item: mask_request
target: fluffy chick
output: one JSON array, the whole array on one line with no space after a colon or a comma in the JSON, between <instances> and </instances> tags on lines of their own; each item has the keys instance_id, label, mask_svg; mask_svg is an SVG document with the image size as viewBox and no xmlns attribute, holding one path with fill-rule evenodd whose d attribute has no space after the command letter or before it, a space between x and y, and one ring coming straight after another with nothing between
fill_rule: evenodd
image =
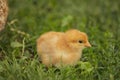
<instances>
[{"instance_id":1,"label":"fluffy chick","mask_svg":"<svg viewBox=\"0 0 120 80\"><path fill-rule=\"evenodd\" d=\"M90 42L89 44L88 38L86 34L86 33L78 31L80 30L73 29L71 30L69 30L64 33L65 32L53 32L55 31L48 32L40 36L37 40L37 50L38 54L41 59L42 63L46 65L47 66L53 65L54 66L58 67L62 65L73 65L77 63L81 57L82 51L85 47L91 47Z\"/></svg>"}]
</instances>

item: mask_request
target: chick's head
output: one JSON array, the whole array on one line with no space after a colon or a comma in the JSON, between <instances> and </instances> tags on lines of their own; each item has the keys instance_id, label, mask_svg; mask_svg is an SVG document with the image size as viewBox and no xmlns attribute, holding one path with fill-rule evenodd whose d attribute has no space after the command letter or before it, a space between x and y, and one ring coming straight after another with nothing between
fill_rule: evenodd
<instances>
[{"instance_id":1,"label":"chick's head","mask_svg":"<svg viewBox=\"0 0 120 80\"><path fill-rule=\"evenodd\" d=\"M66 37L66 41L67 41L69 46L74 47L72 48L79 50L77 49L81 50L85 48L86 47L91 47L91 45L88 40L87 34L83 32L81 32L75 29L71 29L73 30L69 30L65 32Z\"/></svg>"}]
</instances>

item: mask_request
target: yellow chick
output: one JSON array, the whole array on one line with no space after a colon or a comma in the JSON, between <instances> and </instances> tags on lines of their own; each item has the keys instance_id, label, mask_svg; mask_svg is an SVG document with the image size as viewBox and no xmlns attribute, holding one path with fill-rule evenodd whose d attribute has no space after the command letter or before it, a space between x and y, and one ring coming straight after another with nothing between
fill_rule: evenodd
<instances>
[{"instance_id":1,"label":"yellow chick","mask_svg":"<svg viewBox=\"0 0 120 80\"><path fill-rule=\"evenodd\" d=\"M47 66L53 65L54 66L58 67L62 65L64 66L65 65L75 65L79 59L80 59L82 54L82 50L86 47L91 47L90 42L89 44L88 38L86 34L86 33L78 31L80 30L73 29L71 30L69 30L64 33L65 32L53 32L55 31L48 32L40 36L37 40L37 50L38 54L41 59L42 63L46 65Z\"/></svg>"}]
</instances>

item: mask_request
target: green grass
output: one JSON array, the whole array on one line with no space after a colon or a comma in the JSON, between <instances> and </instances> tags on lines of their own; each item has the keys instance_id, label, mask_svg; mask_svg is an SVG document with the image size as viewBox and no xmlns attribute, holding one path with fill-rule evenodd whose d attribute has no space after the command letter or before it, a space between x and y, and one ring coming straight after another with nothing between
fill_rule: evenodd
<instances>
[{"instance_id":1,"label":"green grass","mask_svg":"<svg viewBox=\"0 0 120 80\"><path fill-rule=\"evenodd\" d=\"M9 0L9 15L5 30L1 32L0 33L0 80L120 80L120 25L120 1L118 0ZM64 31L72 28L75 28L85 32L88 34L90 43L92 44L92 48L85 49L82 56L81 61L78 62L77 66L71 66L60 68L62 69L52 68L46 70L45 66L39 62L39 59L37 55L36 48L36 40L42 33L53 30L56 31Z\"/></svg>"}]
</instances>

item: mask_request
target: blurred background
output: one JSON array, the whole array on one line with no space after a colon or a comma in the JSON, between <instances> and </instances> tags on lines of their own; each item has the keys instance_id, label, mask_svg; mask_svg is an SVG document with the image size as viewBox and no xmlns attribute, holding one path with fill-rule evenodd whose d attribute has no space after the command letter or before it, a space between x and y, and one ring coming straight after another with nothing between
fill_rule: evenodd
<instances>
[{"instance_id":1,"label":"blurred background","mask_svg":"<svg viewBox=\"0 0 120 80\"><path fill-rule=\"evenodd\" d=\"M9 11L9 15L8 22L14 21L15 19L14 26L12 24L12 27L19 29L28 33L31 35L35 35L45 31L55 30L58 31L62 31L71 28L76 28L81 30L84 31L90 32L91 29L98 28L102 32L110 31L112 33L117 37L115 38L119 37L117 35L120 31L120 17L119 19L120 13L120 1L118 0L9 0L9 7L10 7Z\"/></svg>"},{"instance_id":2,"label":"blurred background","mask_svg":"<svg viewBox=\"0 0 120 80\"><path fill-rule=\"evenodd\" d=\"M69 29L74 28L87 33L89 37L89 40L93 47L90 49L84 50L82 59L80 60L90 62L92 66L96 68L91 75L92 77L90 78L95 78L95 80L119 80L120 78L119 73L120 75L120 22L120 0L8 0L9 9L9 13L8 20L6 26L6 28L1 32L0 33L0 57L3 61L4 60L6 56L11 57L11 52L17 59L21 59L21 56L25 56L28 58L32 58L37 54L36 51L36 39L43 33L50 31L65 31Z\"/></svg>"}]
</instances>

